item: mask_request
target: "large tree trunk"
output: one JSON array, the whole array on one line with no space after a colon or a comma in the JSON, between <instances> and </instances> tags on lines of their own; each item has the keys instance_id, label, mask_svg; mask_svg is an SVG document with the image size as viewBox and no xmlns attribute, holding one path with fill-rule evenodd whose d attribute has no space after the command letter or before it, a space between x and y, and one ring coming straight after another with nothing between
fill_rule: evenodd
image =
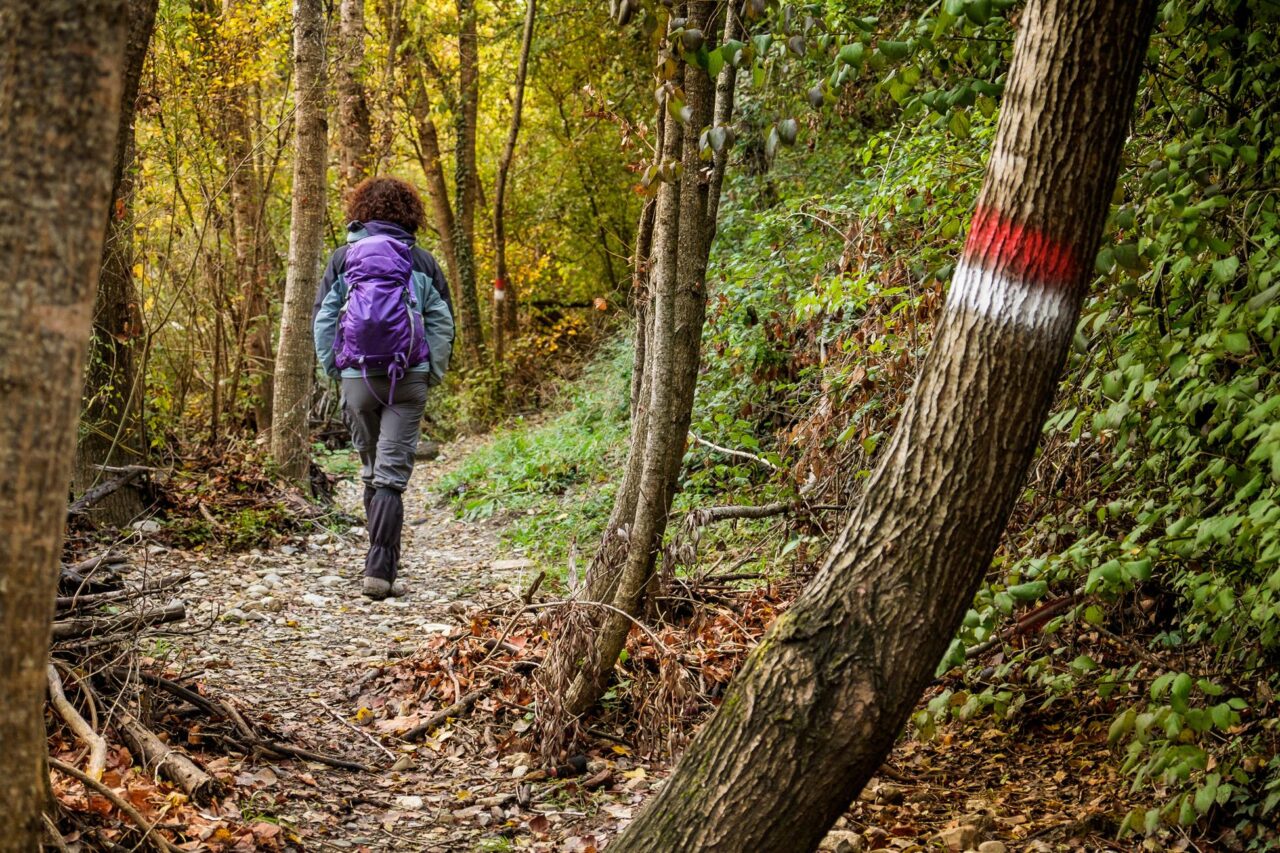
<instances>
[{"instance_id":1,"label":"large tree trunk","mask_svg":"<svg viewBox=\"0 0 1280 853\"><path fill-rule=\"evenodd\" d=\"M810 851L880 766L955 631L993 555L1035 449L1091 274L1155 6L1154 0L1032 0L1021 18L1008 92L986 180L935 341L889 448L822 570L791 609L778 619L728 690L718 712L700 731L671 778L610 851L729 850Z\"/></svg>"},{"instance_id":2,"label":"large tree trunk","mask_svg":"<svg viewBox=\"0 0 1280 853\"><path fill-rule=\"evenodd\" d=\"M39 850L43 811L50 805L43 710L49 640L86 351L112 187L112 170L120 118L127 36L125 0L0 0L0 252L9 270L0 293L0 504L0 697L0 852Z\"/></svg>"},{"instance_id":3,"label":"large tree trunk","mask_svg":"<svg viewBox=\"0 0 1280 853\"><path fill-rule=\"evenodd\" d=\"M453 229L458 299L456 303L460 316L460 330L466 359L473 367L484 363L485 344L481 325L477 292L477 273L475 259L475 216L478 198L478 182L476 155L479 88L479 62L475 0L457 0L459 23L459 80L457 101L454 106L455 142L455 199Z\"/></svg>"},{"instance_id":4,"label":"large tree trunk","mask_svg":"<svg viewBox=\"0 0 1280 853\"><path fill-rule=\"evenodd\" d=\"M506 262L506 240L504 210L506 187L520 129L525 87L536 15L536 0L526 0L526 13L523 30L520 55L517 70L510 128L495 180L493 220L495 263L495 274L492 331L494 343L495 363L501 364L504 358L504 345L508 336L514 337L518 331L516 312L516 289L509 280Z\"/></svg>"},{"instance_id":5,"label":"large tree trunk","mask_svg":"<svg viewBox=\"0 0 1280 853\"><path fill-rule=\"evenodd\" d=\"M650 579L677 486L691 414L705 311L705 270L715 228L710 193L718 190L727 152L718 155L711 171L703 168L698 141L703 129L720 116L727 122L732 109L733 82L719 86L697 65L682 63L677 82L683 89L691 119L685 123L668 118L662 130L662 163L683 165L679 176L660 185L654 213L652 259L648 271L650 297L644 309L636 365L643 373L633 381L632 446L611 518L588 572L583 596L586 601L607 603L628 614L638 613ZM602 608L582 608L568 621L543 671L544 732L564 731L566 719L586 712L603 693L632 623L625 615ZM707 31L716 4L705 0L687 3L688 25ZM736 72L727 65L721 74L733 76ZM725 27L737 27L733 17Z\"/></svg>"},{"instance_id":6,"label":"large tree trunk","mask_svg":"<svg viewBox=\"0 0 1280 853\"><path fill-rule=\"evenodd\" d=\"M311 306L320 273L325 207L325 183L327 152L325 41L324 0L294 0L295 153L289 257L274 386L272 453L283 476L295 485L306 488L310 461L309 415L314 370L314 352L311 333Z\"/></svg>"},{"instance_id":7,"label":"large tree trunk","mask_svg":"<svg viewBox=\"0 0 1280 853\"><path fill-rule=\"evenodd\" d=\"M131 203L134 187L134 118L137 95L156 16L158 0L128 0L128 41L119 127L116 140L111 196L101 270L93 314L93 325L72 488L78 494L94 486L104 475L103 466L123 466L141 463L145 454L141 418L142 377L137 368L135 346L144 333L132 275L133 249ZM144 509L138 490L126 485L97 503L92 512L96 521L123 527Z\"/></svg>"},{"instance_id":8,"label":"large tree trunk","mask_svg":"<svg viewBox=\"0 0 1280 853\"><path fill-rule=\"evenodd\" d=\"M371 157L371 120L364 78L364 12L365 0L341 0L336 55L336 86L338 105L339 168L343 189L348 189L368 175Z\"/></svg>"}]
</instances>

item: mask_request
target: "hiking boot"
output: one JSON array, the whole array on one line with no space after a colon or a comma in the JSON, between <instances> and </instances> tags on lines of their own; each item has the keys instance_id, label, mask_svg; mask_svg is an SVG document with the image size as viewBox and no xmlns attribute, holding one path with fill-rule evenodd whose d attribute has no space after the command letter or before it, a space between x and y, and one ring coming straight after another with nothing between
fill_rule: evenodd
<instances>
[{"instance_id":1,"label":"hiking boot","mask_svg":"<svg viewBox=\"0 0 1280 853\"><path fill-rule=\"evenodd\" d=\"M393 594L393 589L394 585L389 581L385 579L373 576L364 576L362 583L362 594L366 597L376 601L382 600Z\"/></svg>"}]
</instances>

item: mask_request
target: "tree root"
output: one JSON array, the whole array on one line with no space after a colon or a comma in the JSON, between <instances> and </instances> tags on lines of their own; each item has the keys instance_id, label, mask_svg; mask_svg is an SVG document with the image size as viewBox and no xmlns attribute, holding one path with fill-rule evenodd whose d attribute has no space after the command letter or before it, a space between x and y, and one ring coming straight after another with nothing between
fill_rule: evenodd
<instances>
[{"instance_id":1,"label":"tree root","mask_svg":"<svg viewBox=\"0 0 1280 853\"><path fill-rule=\"evenodd\" d=\"M96 781L101 779L105 768L107 753L107 742L79 713L66 697L60 675L54 665L50 664L47 668L47 677L51 704L75 734L89 749L89 759L86 774Z\"/></svg>"}]
</instances>

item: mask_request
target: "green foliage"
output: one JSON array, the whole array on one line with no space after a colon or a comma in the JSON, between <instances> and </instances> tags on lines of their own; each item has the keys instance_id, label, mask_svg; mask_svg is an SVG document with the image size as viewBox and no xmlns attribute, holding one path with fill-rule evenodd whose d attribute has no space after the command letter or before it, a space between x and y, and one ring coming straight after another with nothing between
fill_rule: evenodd
<instances>
[{"instance_id":1,"label":"green foliage","mask_svg":"<svg viewBox=\"0 0 1280 853\"><path fill-rule=\"evenodd\" d=\"M504 547L522 552L545 566L554 578L564 571L571 548L576 541L585 552L581 572L606 522L616 488L618 471L625 461L632 349L625 341L610 344L575 383L571 384L557 405L564 410L544 421L517 421L438 484L437 489L464 519L482 519L505 513L513 522L504 530Z\"/></svg>"},{"instance_id":2,"label":"green foliage","mask_svg":"<svg viewBox=\"0 0 1280 853\"><path fill-rule=\"evenodd\" d=\"M1044 445L1005 542L941 668L973 689L946 689L915 716L924 735L942 720L988 713L1009 720L1086 705L1104 708L1123 768L1156 805L1125 817L1122 831L1159 834L1171 824L1230 824L1253 850L1271 845L1280 796L1276 694L1280 692L1280 307L1280 159L1275 150L1280 8L1256 1L1163 3L1115 200L1097 262L1098 282L1080 321L1058 402L1045 428ZM854 501L929 341L929 325L954 264L993 133L1012 43L1008 1L948 0L907 21L870 17L858 4L829 11L812 23L780 10L748 44L756 72L741 115L764 138L809 99L814 73L825 74L820 114L802 123L795 155L762 142L769 173L741 174L730 184L710 272L706 364L695 413L695 434L781 463L786 475L700 448L690 449L689 493L794 494L800 487L842 504ZM1015 647L1000 642L1015 619L1032 626ZM984 643L1002 655L979 654L966 666L966 650ZM809 44L802 59L786 42L797 33Z\"/></svg>"}]
</instances>

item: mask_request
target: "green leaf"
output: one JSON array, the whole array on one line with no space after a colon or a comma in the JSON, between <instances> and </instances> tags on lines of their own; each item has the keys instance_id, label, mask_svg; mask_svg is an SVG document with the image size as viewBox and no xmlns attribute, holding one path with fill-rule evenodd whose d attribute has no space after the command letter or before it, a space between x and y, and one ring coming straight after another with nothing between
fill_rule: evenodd
<instances>
[{"instance_id":1,"label":"green leaf","mask_svg":"<svg viewBox=\"0 0 1280 853\"><path fill-rule=\"evenodd\" d=\"M1236 355L1245 355L1252 351L1252 345L1248 334L1244 332L1236 331L1227 333L1223 337L1223 344L1228 351Z\"/></svg>"},{"instance_id":2,"label":"green leaf","mask_svg":"<svg viewBox=\"0 0 1280 853\"><path fill-rule=\"evenodd\" d=\"M865 46L861 43L854 43L843 46L839 52L839 59L848 66L857 67L861 65L864 59L865 53Z\"/></svg>"},{"instance_id":3,"label":"green leaf","mask_svg":"<svg viewBox=\"0 0 1280 853\"><path fill-rule=\"evenodd\" d=\"M1108 742L1113 744L1117 742L1128 734L1133 730L1136 713L1133 708L1129 708L1115 719L1111 725L1108 732Z\"/></svg>"},{"instance_id":4,"label":"green leaf","mask_svg":"<svg viewBox=\"0 0 1280 853\"><path fill-rule=\"evenodd\" d=\"M1240 266L1240 261L1238 257L1234 256L1229 256L1213 263L1212 268L1214 278L1220 282L1227 283L1234 279Z\"/></svg>"},{"instance_id":5,"label":"green leaf","mask_svg":"<svg viewBox=\"0 0 1280 853\"><path fill-rule=\"evenodd\" d=\"M909 45L906 41L886 40L882 40L878 42L878 47L881 53L888 59L896 61L906 58L910 50Z\"/></svg>"},{"instance_id":6,"label":"green leaf","mask_svg":"<svg viewBox=\"0 0 1280 853\"><path fill-rule=\"evenodd\" d=\"M1179 673L1173 680L1170 692L1171 703L1175 711L1183 714L1188 708L1188 701L1193 685L1193 678L1188 673Z\"/></svg>"},{"instance_id":7,"label":"green leaf","mask_svg":"<svg viewBox=\"0 0 1280 853\"><path fill-rule=\"evenodd\" d=\"M951 118L948 123L948 127L953 134L961 138L968 138L970 131L970 122L967 113L961 110L957 110L952 113Z\"/></svg>"},{"instance_id":8,"label":"green leaf","mask_svg":"<svg viewBox=\"0 0 1280 853\"><path fill-rule=\"evenodd\" d=\"M973 23L980 26L985 24L989 21L991 14L991 0L970 0L965 9L965 13Z\"/></svg>"},{"instance_id":9,"label":"green leaf","mask_svg":"<svg viewBox=\"0 0 1280 853\"><path fill-rule=\"evenodd\" d=\"M1047 582L1042 580L1037 580L1012 586L1007 589L1007 593L1013 598L1018 601L1033 601L1042 597L1047 594L1048 588Z\"/></svg>"},{"instance_id":10,"label":"green leaf","mask_svg":"<svg viewBox=\"0 0 1280 853\"><path fill-rule=\"evenodd\" d=\"M722 47L707 53L707 56L705 69L710 77L717 77L725 64L725 59Z\"/></svg>"},{"instance_id":11,"label":"green leaf","mask_svg":"<svg viewBox=\"0 0 1280 853\"><path fill-rule=\"evenodd\" d=\"M1114 247L1113 252L1115 260L1118 264L1126 269L1133 270L1137 270L1141 268L1141 261L1136 243L1124 243Z\"/></svg>"},{"instance_id":12,"label":"green leaf","mask_svg":"<svg viewBox=\"0 0 1280 853\"><path fill-rule=\"evenodd\" d=\"M1157 678L1152 684L1150 690L1150 696L1152 700L1157 700L1161 698L1168 689L1177 674L1174 673L1165 673Z\"/></svg>"},{"instance_id":13,"label":"green leaf","mask_svg":"<svg viewBox=\"0 0 1280 853\"><path fill-rule=\"evenodd\" d=\"M1202 815L1207 814L1216 801L1218 787L1217 784L1206 783L1196 791L1194 802L1195 809Z\"/></svg>"}]
</instances>

